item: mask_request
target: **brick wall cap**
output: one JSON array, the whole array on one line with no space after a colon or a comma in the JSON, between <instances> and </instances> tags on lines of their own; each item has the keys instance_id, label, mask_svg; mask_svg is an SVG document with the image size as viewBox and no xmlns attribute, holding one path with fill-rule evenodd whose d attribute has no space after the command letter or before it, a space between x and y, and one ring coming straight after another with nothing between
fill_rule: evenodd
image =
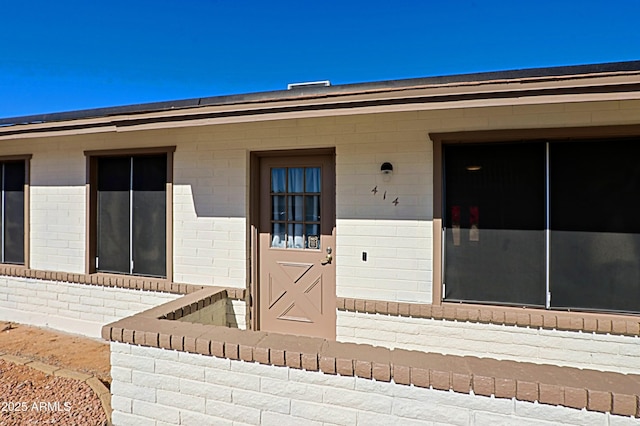
<instances>
[{"instance_id":1,"label":"brick wall cap","mask_svg":"<svg viewBox=\"0 0 640 426\"><path fill-rule=\"evenodd\" d=\"M391 362L391 351L386 348L373 346L368 344L361 344L342 342L331 341L325 340L320 351L320 356L347 359L347 358L355 360L374 362L382 364Z\"/></svg>"},{"instance_id":2,"label":"brick wall cap","mask_svg":"<svg viewBox=\"0 0 640 426\"><path fill-rule=\"evenodd\" d=\"M221 326L194 324L195 325L203 326L206 331L199 337L208 339L212 341L230 343L241 346L257 347L259 343L266 337L266 333L252 330L243 330Z\"/></svg>"},{"instance_id":3,"label":"brick wall cap","mask_svg":"<svg viewBox=\"0 0 640 426\"><path fill-rule=\"evenodd\" d=\"M393 349L391 355L391 360L394 365L398 365L407 366L438 371L447 371L459 373L472 373L467 364L467 357L452 355L447 355L436 353L427 353L418 351L414 351L402 349Z\"/></svg>"},{"instance_id":4,"label":"brick wall cap","mask_svg":"<svg viewBox=\"0 0 640 426\"><path fill-rule=\"evenodd\" d=\"M630 412L631 402L636 401L640 392L640 375L584 370L575 368L482 358L376 347L371 345L329 341L325 339L239 329L156 318L139 314L104 326L102 334L110 340L134 340L136 344L188 351L200 351L217 356L298 368L320 369L328 373L370 378L378 376L382 380L393 380L396 374L399 383L463 392L467 392L477 384L481 393L486 394L494 390L496 398L518 398L533 401L540 395L551 403L557 403L564 393L564 406L583 408L588 404L588 409L610 411L615 400L611 395L618 395L616 410L626 413ZM174 302L165 303L161 308L166 309L195 304L221 290L214 288L199 290ZM157 339L146 339L148 333ZM309 357L306 364L303 358L305 354Z\"/></svg>"},{"instance_id":5,"label":"brick wall cap","mask_svg":"<svg viewBox=\"0 0 640 426\"><path fill-rule=\"evenodd\" d=\"M223 294L226 290L225 288L210 286L198 290L192 293L187 294L177 299L149 309L142 312L136 315L137 317L160 318L180 309L191 305L209 297L215 296L219 294Z\"/></svg>"},{"instance_id":6,"label":"brick wall cap","mask_svg":"<svg viewBox=\"0 0 640 426\"><path fill-rule=\"evenodd\" d=\"M325 341L324 339L304 336L282 334L268 332L270 333L264 333L264 337L259 342L256 346L262 348L274 348L280 350L296 352L303 354L319 354Z\"/></svg>"},{"instance_id":7,"label":"brick wall cap","mask_svg":"<svg viewBox=\"0 0 640 426\"><path fill-rule=\"evenodd\" d=\"M445 302L439 305L432 304L363 299L343 298L337 304L337 309L372 314L378 314L396 316L408 316L461 321L467 321L483 323L504 324L512 326L553 329L559 329L572 332L586 332L609 333L617 335L640 336L640 318L636 315L600 312L560 311L552 311L535 307L500 306Z\"/></svg>"}]
</instances>

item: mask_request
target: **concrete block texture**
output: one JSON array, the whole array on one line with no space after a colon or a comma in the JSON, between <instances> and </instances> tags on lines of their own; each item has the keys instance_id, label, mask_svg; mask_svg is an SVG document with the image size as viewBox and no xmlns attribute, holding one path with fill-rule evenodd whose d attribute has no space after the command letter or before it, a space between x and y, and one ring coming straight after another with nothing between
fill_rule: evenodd
<instances>
[{"instance_id":1,"label":"concrete block texture","mask_svg":"<svg viewBox=\"0 0 640 426\"><path fill-rule=\"evenodd\" d=\"M615 372L637 374L638 366L636 354L640 352L640 339L630 336L544 329L504 325L422 318L414 318L346 311L339 311L337 318L337 340L342 342L363 343L390 348L397 348L454 355L471 356L565 366Z\"/></svg>"},{"instance_id":2,"label":"concrete block texture","mask_svg":"<svg viewBox=\"0 0 640 426\"><path fill-rule=\"evenodd\" d=\"M91 337L100 337L100 329L104 324L122 319L153 307L159 304L177 299L179 295L166 293L65 282L30 278L7 276L5 280L9 286L0 286L0 303L3 309L0 313L0 319L39 326L44 326Z\"/></svg>"},{"instance_id":3,"label":"concrete block texture","mask_svg":"<svg viewBox=\"0 0 640 426\"><path fill-rule=\"evenodd\" d=\"M133 384L126 382L128 376L124 373L136 365L140 366L139 358L147 357L150 363L155 359L163 359L167 349L143 348L114 342L113 348L119 356L113 358L114 380L112 388L115 425L152 424L157 421L182 425L197 424L223 424L284 425L304 424L371 425L385 424L428 425L440 424L457 425L550 425L554 424L581 425L636 424L637 419L609 414L516 400L438 390L356 377L346 377L283 367L262 365L256 369L256 364L237 360L230 360L231 367L214 357L193 354L179 359L182 366L178 369L164 369L160 372L142 372L145 376L157 375L158 381L147 378L136 386L136 372L133 368ZM169 390L151 386L171 382L177 383L177 390ZM182 377L190 367L195 371L189 379ZM265 376L265 368L278 372ZM203 367L206 376L202 379L193 379L200 376ZM124 346L132 346L128 353ZM346 386L345 379L351 384Z\"/></svg>"}]
</instances>

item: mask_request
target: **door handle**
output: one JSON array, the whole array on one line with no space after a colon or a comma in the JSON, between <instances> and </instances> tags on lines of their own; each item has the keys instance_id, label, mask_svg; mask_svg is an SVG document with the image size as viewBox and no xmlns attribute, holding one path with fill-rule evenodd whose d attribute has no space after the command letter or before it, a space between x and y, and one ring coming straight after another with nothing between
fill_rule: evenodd
<instances>
[{"instance_id":1,"label":"door handle","mask_svg":"<svg viewBox=\"0 0 640 426\"><path fill-rule=\"evenodd\" d=\"M322 261L321 262L322 265L324 265L332 263L332 256L331 254L327 254L326 258Z\"/></svg>"}]
</instances>

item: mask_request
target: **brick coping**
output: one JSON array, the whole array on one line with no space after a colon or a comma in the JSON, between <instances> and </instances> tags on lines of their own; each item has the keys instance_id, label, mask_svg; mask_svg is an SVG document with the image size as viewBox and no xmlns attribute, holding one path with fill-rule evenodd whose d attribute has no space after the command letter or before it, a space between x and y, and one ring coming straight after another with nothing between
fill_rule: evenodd
<instances>
[{"instance_id":1,"label":"brick coping","mask_svg":"<svg viewBox=\"0 0 640 426\"><path fill-rule=\"evenodd\" d=\"M457 321L462 321L568 331L631 336L640 336L640 316L617 314L578 312L564 312L531 308L524 308L467 304L444 303L440 305L337 297L337 310L396 316ZM92 274L80 274L32 269L13 265L0 265L0 276L28 278L125 289L134 289L184 295L196 292L206 288L219 288L214 286L177 283L164 279L126 275L100 273ZM226 298L244 300L246 296L246 289L238 288L226 288Z\"/></svg>"},{"instance_id":2,"label":"brick coping","mask_svg":"<svg viewBox=\"0 0 640 426\"><path fill-rule=\"evenodd\" d=\"M640 336L640 316L617 314L554 311L537 308L512 307L455 303L445 303L439 305L347 298L337 298L337 310L374 314L443 320L473 322L501 325L506 325L568 331L631 336Z\"/></svg>"},{"instance_id":3,"label":"brick coping","mask_svg":"<svg viewBox=\"0 0 640 426\"><path fill-rule=\"evenodd\" d=\"M93 391L98 397L101 403L102 408L106 416L108 426L112 425L112 416L111 395L109 390L97 377L56 366L51 365L30 359L30 358L7 354L0 353L0 359L15 364L26 366L42 372L46 374L80 381L88 384Z\"/></svg>"},{"instance_id":4,"label":"brick coping","mask_svg":"<svg viewBox=\"0 0 640 426\"><path fill-rule=\"evenodd\" d=\"M316 338L231 328L168 320L168 315L201 304L212 303L225 297L227 289L208 287L178 299L102 327L102 337L109 341L180 351L289 368L317 371L332 375L355 376L361 378L460 393L519 400L600 412L609 412L616 415L640 417L640 375L634 375L520 362L412 351L401 349L389 349L365 344L345 343Z\"/></svg>"},{"instance_id":5,"label":"brick coping","mask_svg":"<svg viewBox=\"0 0 640 426\"><path fill-rule=\"evenodd\" d=\"M33 269L12 265L0 265L0 276L5 276L64 282L76 284L80 284L127 289L133 289L184 295L192 293L211 286L180 283L173 282L165 279L138 276L102 273L88 274L81 274ZM227 288L227 297L233 299L245 299L246 290L239 288Z\"/></svg>"}]
</instances>

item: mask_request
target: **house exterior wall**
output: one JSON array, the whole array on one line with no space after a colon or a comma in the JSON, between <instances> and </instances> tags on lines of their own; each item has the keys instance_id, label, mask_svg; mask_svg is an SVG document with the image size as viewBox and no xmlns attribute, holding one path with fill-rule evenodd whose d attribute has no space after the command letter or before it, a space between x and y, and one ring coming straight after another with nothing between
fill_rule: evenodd
<instances>
[{"instance_id":1,"label":"house exterior wall","mask_svg":"<svg viewBox=\"0 0 640 426\"><path fill-rule=\"evenodd\" d=\"M30 154L30 269L84 274L87 251L87 164L83 151L173 146L173 276L168 278L177 283L248 289L252 262L250 242L251 152L335 147L336 160L336 297L429 304L439 295L434 286L434 208L434 146L428 134L441 132L639 124L640 101L575 102L553 103L540 97L539 104L506 106L453 108L445 103L438 109L279 120L59 136L3 141L0 155ZM430 424L437 422L459 424L544 424L550 419L570 424L631 424L634 420L611 415L524 402L458 394L360 379L129 345L112 343L114 424L229 424L233 422L275 424L373 424L377 423ZM638 328L624 333L557 330L549 327L506 325L451 319L411 318L409 307L404 314L385 315L337 310L337 340L429 352L523 361L623 373L636 373L640 347ZM47 326L98 337L101 326L179 297L174 294L37 279L0 276L0 319ZM245 300L231 300L225 308L229 327L250 328ZM379 171L382 162L392 162L395 172L387 182Z\"/></svg>"},{"instance_id":2,"label":"house exterior wall","mask_svg":"<svg viewBox=\"0 0 640 426\"><path fill-rule=\"evenodd\" d=\"M32 154L30 166L30 268L77 273L85 272L86 240L86 193L87 171L85 150L139 148L175 145L173 187L173 282L248 288L251 251L249 245L250 153L254 151L336 147L336 236L337 296L389 301L429 303L433 300L433 185L433 144L427 135L432 132L637 124L640 108L639 100L550 103L548 99L536 99L539 104L451 109L453 105L441 104L438 109L249 122L162 129L78 134L3 141L0 155ZM390 181L384 181L379 169L382 162L391 162L395 169Z\"/></svg>"},{"instance_id":3,"label":"house exterior wall","mask_svg":"<svg viewBox=\"0 0 640 426\"><path fill-rule=\"evenodd\" d=\"M336 146L337 196L337 234L338 296L375 295L382 299L429 302L431 298L430 269L430 196L431 147L423 132L398 131L395 119L380 122L376 117L361 116L237 124L175 130L81 135L36 139L25 148L15 147L17 151L33 153L31 163L30 218L31 268L83 274L86 254L86 162L83 150L140 148L175 145L173 187L173 278L175 282L245 288L247 283L248 246L247 242L249 183L249 153L254 150L277 149L297 149ZM383 161L392 162L396 170L389 185L382 182L379 167ZM367 264L361 260L363 250L368 254ZM377 185L380 191L374 196L370 191ZM3 153L14 153L3 146ZM391 204L396 197L399 205Z\"/></svg>"},{"instance_id":4,"label":"house exterior wall","mask_svg":"<svg viewBox=\"0 0 640 426\"><path fill-rule=\"evenodd\" d=\"M336 146L337 201L337 296L403 301L430 302L432 297L433 146L427 135L431 132L562 126L609 125L636 123L640 105L639 101L611 101L607 102L527 105L504 107L453 109L255 122L174 129L37 138L32 141L3 143L1 154L31 153L31 268L78 273L84 272L86 213L86 163L82 150L130 148L175 145L173 204L174 224L174 282L210 284L245 288L247 284L249 171L249 152L256 150L295 149ZM395 166L391 182L384 182L378 166L386 160ZM367 262L362 261L362 252L367 252Z\"/></svg>"},{"instance_id":5,"label":"house exterior wall","mask_svg":"<svg viewBox=\"0 0 640 426\"><path fill-rule=\"evenodd\" d=\"M0 318L5 321L9 321L53 328L82 335L99 338L102 325L124 318L180 297L180 295L167 293L136 290L36 279L0 276Z\"/></svg>"},{"instance_id":6,"label":"house exterior wall","mask_svg":"<svg viewBox=\"0 0 640 426\"><path fill-rule=\"evenodd\" d=\"M113 424L159 425L234 424L290 425L309 424L366 425L387 424L428 425L436 424L469 425L520 424L540 425L561 424L622 425L637 424L637 419L543 404L449 392L353 377L334 375L286 367L278 367L169 350L111 342Z\"/></svg>"},{"instance_id":7,"label":"house exterior wall","mask_svg":"<svg viewBox=\"0 0 640 426\"><path fill-rule=\"evenodd\" d=\"M362 343L386 347L464 356L488 357L498 359L537 363L623 373L637 374L640 354L640 338L636 336L628 336L524 327L511 325L482 324L470 322L441 320L338 311L337 324L337 341Z\"/></svg>"},{"instance_id":8,"label":"house exterior wall","mask_svg":"<svg viewBox=\"0 0 640 426\"><path fill-rule=\"evenodd\" d=\"M330 118L254 123L197 128L181 131L175 155L174 198L174 281L241 287L246 286L246 271L248 259L247 226L249 187L248 171L249 153L266 149L285 150L336 146L337 210L337 296L354 296L375 293L381 298L431 301L431 286L428 263L430 240L429 212L430 198L424 187L429 185L430 145L424 137L413 132L397 132L395 122L376 123L376 117ZM392 182L385 187L378 167L385 161L390 161L400 168ZM361 264L362 251L368 251L368 264ZM377 185L380 189L376 197L371 191ZM396 208L391 202L396 198L400 200Z\"/></svg>"},{"instance_id":9,"label":"house exterior wall","mask_svg":"<svg viewBox=\"0 0 640 426\"><path fill-rule=\"evenodd\" d=\"M40 269L79 273L84 272L85 234L85 184L86 166L81 148L69 145L65 147L57 143L50 144L43 143L35 145L34 155L31 161L30 174L32 184L30 190L31 207L30 211L31 265Z\"/></svg>"}]
</instances>

